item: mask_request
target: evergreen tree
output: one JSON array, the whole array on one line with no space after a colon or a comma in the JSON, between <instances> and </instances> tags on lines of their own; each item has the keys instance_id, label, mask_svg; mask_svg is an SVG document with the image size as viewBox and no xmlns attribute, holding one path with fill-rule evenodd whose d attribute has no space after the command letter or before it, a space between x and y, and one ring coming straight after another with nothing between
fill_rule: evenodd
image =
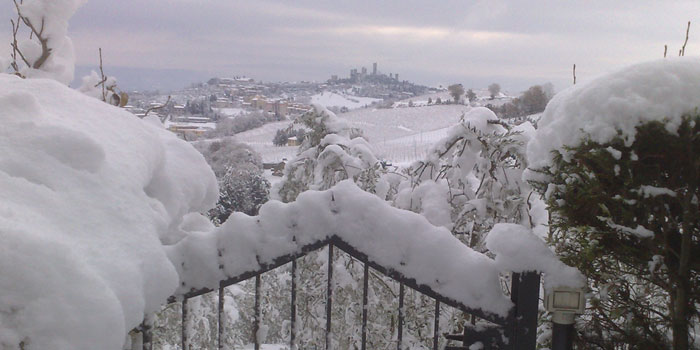
<instances>
[{"instance_id":1,"label":"evergreen tree","mask_svg":"<svg viewBox=\"0 0 700 350\"><path fill-rule=\"evenodd\" d=\"M587 138L578 146L566 149L566 158L558 152L552 166L537 170L547 175L548 180L534 183L540 193L545 194L551 217L551 242L565 263L576 267L588 277L591 290L589 307L579 326L579 344L581 348L620 349L632 345L636 349L688 349L699 346L691 341L697 337L700 299L700 212L698 201L700 197L700 117L694 114L684 118L677 132L670 132L666 123L654 121L639 125L633 143L617 137L602 145Z\"/></svg>"},{"instance_id":2,"label":"evergreen tree","mask_svg":"<svg viewBox=\"0 0 700 350\"><path fill-rule=\"evenodd\" d=\"M459 103L460 98L464 93L464 89L462 85L463 84L454 84L449 86L448 85L448 90L453 98L455 103Z\"/></svg>"},{"instance_id":3,"label":"evergreen tree","mask_svg":"<svg viewBox=\"0 0 700 350\"><path fill-rule=\"evenodd\" d=\"M477 96L472 89L468 89L470 90L467 90L466 95L467 98L470 103L475 101L477 97Z\"/></svg>"},{"instance_id":4,"label":"evergreen tree","mask_svg":"<svg viewBox=\"0 0 700 350\"><path fill-rule=\"evenodd\" d=\"M490 85L489 84L488 89L490 94L490 98L493 100L494 99L496 95L498 95L501 89L500 85L496 83L494 83Z\"/></svg>"}]
</instances>

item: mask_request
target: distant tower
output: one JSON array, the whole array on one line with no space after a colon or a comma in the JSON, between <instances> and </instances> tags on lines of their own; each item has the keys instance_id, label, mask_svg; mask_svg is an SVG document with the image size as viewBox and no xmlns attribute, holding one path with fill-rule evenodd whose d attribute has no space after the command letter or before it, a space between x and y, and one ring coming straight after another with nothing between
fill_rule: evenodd
<instances>
[{"instance_id":1,"label":"distant tower","mask_svg":"<svg viewBox=\"0 0 700 350\"><path fill-rule=\"evenodd\" d=\"M373 63L373 70L372 75L377 75L377 63L375 63L377 62Z\"/></svg>"},{"instance_id":2,"label":"distant tower","mask_svg":"<svg viewBox=\"0 0 700 350\"><path fill-rule=\"evenodd\" d=\"M395 75L395 78L398 82L399 80L399 75L397 72Z\"/></svg>"},{"instance_id":3,"label":"distant tower","mask_svg":"<svg viewBox=\"0 0 700 350\"><path fill-rule=\"evenodd\" d=\"M362 70L361 71L363 76L367 75L367 69L366 67L362 67Z\"/></svg>"}]
</instances>

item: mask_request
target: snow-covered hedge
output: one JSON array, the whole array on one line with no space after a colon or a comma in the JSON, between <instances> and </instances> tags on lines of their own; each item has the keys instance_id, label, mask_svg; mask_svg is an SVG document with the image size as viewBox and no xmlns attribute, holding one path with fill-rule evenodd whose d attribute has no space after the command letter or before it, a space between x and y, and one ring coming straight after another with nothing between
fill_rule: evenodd
<instances>
[{"instance_id":1,"label":"snow-covered hedge","mask_svg":"<svg viewBox=\"0 0 700 350\"><path fill-rule=\"evenodd\" d=\"M564 147L575 147L588 137L591 141L603 144L618 136L624 139L626 146L630 146L635 140L636 127L646 122L657 121L665 122L668 132L675 133L682 122L684 116L695 111L700 105L700 62L697 57L671 58L636 64L582 84L576 85L557 94L549 103L538 124L538 129L533 141L529 143L527 152L530 169L537 169L553 165L553 151L561 152L565 161L569 159ZM532 172L527 175L532 180L543 180Z\"/></svg>"}]
</instances>

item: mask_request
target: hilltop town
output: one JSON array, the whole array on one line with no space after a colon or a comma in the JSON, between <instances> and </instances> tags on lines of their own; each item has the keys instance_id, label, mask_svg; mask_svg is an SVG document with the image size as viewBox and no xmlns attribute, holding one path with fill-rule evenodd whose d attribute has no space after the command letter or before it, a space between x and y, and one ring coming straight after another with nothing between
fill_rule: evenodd
<instances>
[{"instance_id":1,"label":"hilltop town","mask_svg":"<svg viewBox=\"0 0 700 350\"><path fill-rule=\"evenodd\" d=\"M383 73L378 70L377 63L374 63L370 73L366 67L351 69L347 77L340 77L333 75L325 82L300 81L296 82L265 82L242 76L212 78L205 82L193 84L186 88L166 94L143 92L130 92L130 104L125 108L138 116L157 115L170 130L188 139L192 139L214 129L217 122L223 118L259 113L270 121L292 120L296 117L310 110L312 104L320 104L336 112L345 112L351 109L367 106L390 107L397 101L440 90L412 83L406 80L400 81L398 73Z\"/></svg>"}]
</instances>

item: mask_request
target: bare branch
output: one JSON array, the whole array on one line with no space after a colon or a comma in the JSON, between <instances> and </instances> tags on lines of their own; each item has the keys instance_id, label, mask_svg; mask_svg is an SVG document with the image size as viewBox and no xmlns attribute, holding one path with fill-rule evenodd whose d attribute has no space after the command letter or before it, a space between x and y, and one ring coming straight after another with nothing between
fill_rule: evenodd
<instances>
[{"instance_id":1,"label":"bare branch","mask_svg":"<svg viewBox=\"0 0 700 350\"><path fill-rule=\"evenodd\" d=\"M29 18L22 15L20 7L17 0L13 0L18 16L27 27L30 28L32 34L36 36L37 39L41 45L42 49L42 53L38 59L32 64L27 65L32 68L37 69L41 68L46 61L49 57L52 51L52 49L48 47L48 38L44 37L43 33L45 26L45 19L46 18L42 17L41 25L41 29L37 30L33 23L29 19ZM28 59L24 61L28 64ZM19 26L19 23L16 25Z\"/></svg>"},{"instance_id":2,"label":"bare branch","mask_svg":"<svg viewBox=\"0 0 700 350\"><path fill-rule=\"evenodd\" d=\"M664 45L664 58L668 57L667 56L667 49L668 49L667 45Z\"/></svg>"},{"instance_id":3,"label":"bare branch","mask_svg":"<svg viewBox=\"0 0 700 350\"><path fill-rule=\"evenodd\" d=\"M577 84L576 83L576 64L573 64L573 85Z\"/></svg>"},{"instance_id":4,"label":"bare branch","mask_svg":"<svg viewBox=\"0 0 700 350\"><path fill-rule=\"evenodd\" d=\"M100 47L99 50L99 56L100 64L99 69L100 67L101 80L99 84L98 82L98 85L102 85L102 98L106 103L106 97L105 84L107 79L104 74L103 69L102 51Z\"/></svg>"},{"instance_id":5,"label":"bare branch","mask_svg":"<svg viewBox=\"0 0 700 350\"><path fill-rule=\"evenodd\" d=\"M163 104L159 106L149 108L144 115L145 118L151 111L161 109L168 105L171 99L171 96L168 96L167 101Z\"/></svg>"},{"instance_id":6,"label":"bare branch","mask_svg":"<svg viewBox=\"0 0 700 350\"><path fill-rule=\"evenodd\" d=\"M685 54L685 49L688 41L689 35L689 31L691 22L689 20L687 26L685 41L680 51L679 57L680 56L684 56Z\"/></svg>"},{"instance_id":7,"label":"bare branch","mask_svg":"<svg viewBox=\"0 0 700 350\"><path fill-rule=\"evenodd\" d=\"M19 28L19 22L21 17L18 17L17 23L11 19L11 23L13 28L13 41L11 44L13 51L12 58L13 56L13 67L19 75L19 68L16 61L18 53L22 60L27 66L31 66L27 59L19 49L17 39L17 35Z\"/></svg>"}]
</instances>

